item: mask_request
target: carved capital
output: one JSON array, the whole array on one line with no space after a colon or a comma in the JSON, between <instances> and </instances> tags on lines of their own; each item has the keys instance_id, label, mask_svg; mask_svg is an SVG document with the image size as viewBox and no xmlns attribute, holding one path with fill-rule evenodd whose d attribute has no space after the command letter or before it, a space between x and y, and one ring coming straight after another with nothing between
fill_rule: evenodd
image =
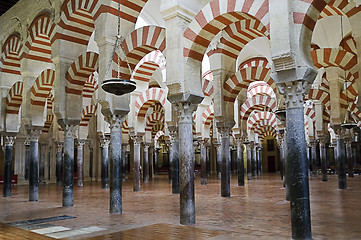
<instances>
[{"instance_id":1,"label":"carved capital","mask_svg":"<svg viewBox=\"0 0 361 240\"><path fill-rule=\"evenodd\" d=\"M131 136L132 141L133 139L134 145L139 145L141 144L143 139L143 135L140 135L139 134Z\"/></svg>"},{"instance_id":2,"label":"carved capital","mask_svg":"<svg viewBox=\"0 0 361 240\"><path fill-rule=\"evenodd\" d=\"M101 137L100 140L100 146L101 148L105 148L109 147L110 142L110 138L107 136L103 137Z\"/></svg>"},{"instance_id":3,"label":"carved capital","mask_svg":"<svg viewBox=\"0 0 361 240\"><path fill-rule=\"evenodd\" d=\"M75 125L65 125L64 128L64 137L67 138L74 138L77 130L77 127L79 126Z\"/></svg>"},{"instance_id":4,"label":"carved capital","mask_svg":"<svg viewBox=\"0 0 361 240\"><path fill-rule=\"evenodd\" d=\"M26 146L30 146L30 140L29 136L25 139L24 144Z\"/></svg>"},{"instance_id":5,"label":"carved capital","mask_svg":"<svg viewBox=\"0 0 361 240\"><path fill-rule=\"evenodd\" d=\"M14 136L5 136L5 146L8 147L12 147L14 145L16 137Z\"/></svg>"},{"instance_id":6,"label":"carved capital","mask_svg":"<svg viewBox=\"0 0 361 240\"><path fill-rule=\"evenodd\" d=\"M197 104L193 104L189 102L180 102L175 105L175 108L178 113L179 124L180 123L192 123L193 121L192 117L193 113L196 109L197 108Z\"/></svg>"},{"instance_id":7,"label":"carved capital","mask_svg":"<svg viewBox=\"0 0 361 240\"><path fill-rule=\"evenodd\" d=\"M170 140L171 144L177 142L178 142L178 128L174 126L168 126Z\"/></svg>"},{"instance_id":8,"label":"carved capital","mask_svg":"<svg viewBox=\"0 0 361 240\"><path fill-rule=\"evenodd\" d=\"M123 122L125 121L126 116L120 115L111 115L106 118L106 120L110 125L110 130L113 132L117 131L121 131Z\"/></svg>"},{"instance_id":9,"label":"carved capital","mask_svg":"<svg viewBox=\"0 0 361 240\"><path fill-rule=\"evenodd\" d=\"M201 149L206 147L206 140L202 139L198 139L200 140L197 140L199 145Z\"/></svg>"},{"instance_id":10,"label":"carved capital","mask_svg":"<svg viewBox=\"0 0 361 240\"><path fill-rule=\"evenodd\" d=\"M42 131L38 129L30 129L29 132L29 138L31 142L38 142L40 136Z\"/></svg>"},{"instance_id":11,"label":"carved capital","mask_svg":"<svg viewBox=\"0 0 361 240\"><path fill-rule=\"evenodd\" d=\"M62 142L58 142L57 145L57 152L62 152L63 146L64 144Z\"/></svg>"},{"instance_id":12,"label":"carved capital","mask_svg":"<svg viewBox=\"0 0 361 240\"><path fill-rule=\"evenodd\" d=\"M79 148L83 148L84 144L85 146L86 141L81 139L77 141L77 147Z\"/></svg>"},{"instance_id":13,"label":"carved capital","mask_svg":"<svg viewBox=\"0 0 361 240\"><path fill-rule=\"evenodd\" d=\"M306 81L302 80L299 80L295 81L282 83L278 83L277 85L280 92L282 94L285 96L285 104L286 108L301 107L303 107L304 101L304 96L309 90L310 83Z\"/></svg>"},{"instance_id":14,"label":"carved capital","mask_svg":"<svg viewBox=\"0 0 361 240\"><path fill-rule=\"evenodd\" d=\"M217 126L217 129L222 139L223 138L229 138L230 130L231 132L231 127Z\"/></svg>"},{"instance_id":15,"label":"carved capital","mask_svg":"<svg viewBox=\"0 0 361 240\"><path fill-rule=\"evenodd\" d=\"M151 144L149 143L144 143L144 151L147 152L148 152L149 148Z\"/></svg>"}]
</instances>

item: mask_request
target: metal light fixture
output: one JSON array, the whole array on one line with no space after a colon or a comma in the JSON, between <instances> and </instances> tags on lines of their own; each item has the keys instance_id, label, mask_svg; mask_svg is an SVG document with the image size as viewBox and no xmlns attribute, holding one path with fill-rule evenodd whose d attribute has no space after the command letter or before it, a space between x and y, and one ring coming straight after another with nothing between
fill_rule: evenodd
<instances>
[{"instance_id":1,"label":"metal light fixture","mask_svg":"<svg viewBox=\"0 0 361 240\"><path fill-rule=\"evenodd\" d=\"M120 0L118 0L118 26L116 40L114 46L112 55L109 62L108 67L106 74L106 77L111 69L113 58L115 53L119 48L118 61L117 77L115 78L106 79L102 82L101 86L104 91L115 95L120 96L131 92L135 90L136 88L136 82L134 81L129 80L121 78L120 67L119 62L120 64L120 50L122 50L125 55L125 60L127 64L130 73L132 73L127 57L123 48L121 44L122 37L120 35Z\"/></svg>"}]
</instances>

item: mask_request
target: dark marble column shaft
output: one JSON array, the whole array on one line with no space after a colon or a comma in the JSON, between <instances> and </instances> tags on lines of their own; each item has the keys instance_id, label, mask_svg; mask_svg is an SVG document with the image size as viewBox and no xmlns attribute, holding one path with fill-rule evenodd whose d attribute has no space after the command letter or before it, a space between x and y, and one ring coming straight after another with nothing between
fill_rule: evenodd
<instances>
[{"instance_id":1,"label":"dark marble column shaft","mask_svg":"<svg viewBox=\"0 0 361 240\"><path fill-rule=\"evenodd\" d=\"M140 152L141 148L141 144L143 137L142 135L134 135L132 137L134 144L134 166L133 170L134 176L133 191L136 192L140 191L140 177L141 179L140 172L140 161L141 156Z\"/></svg>"},{"instance_id":2,"label":"dark marble column shaft","mask_svg":"<svg viewBox=\"0 0 361 240\"><path fill-rule=\"evenodd\" d=\"M154 173L154 160L153 162L154 156L154 147L152 144L149 149L148 155L149 165L149 179L153 179Z\"/></svg>"},{"instance_id":3,"label":"dark marble column shaft","mask_svg":"<svg viewBox=\"0 0 361 240\"><path fill-rule=\"evenodd\" d=\"M11 189L12 175L12 161L13 151L13 147L15 140L15 136L5 136L5 145L4 168L4 172L3 193L3 197L7 197L5 198L11 197L12 187Z\"/></svg>"},{"instance_id":4,"label":"dark marble column shaft","mask_svg":"<svg viewBox=\"0 0 361 240\"><path fill-rule=\"evenodd\" d=\"M108 168L109 162L109 148L110 138L106 136L100 139L100 146L102 155L101 168L101 173L102 189L108 189L109 185L109 179L108 175L109 167Z\"/></svg>"},{"instance_id":5,"label":"dark marble column shaft","mask_svg":"<svg viewBox=\"0 0 361 240\"><path fill-rule=\"evenodd\" d=\"M316 145L317 147L317 143L316 141L312 141L310 142L311 146L311 156L312 172L312 177L317 177L318 173L317 175L317 150Z\"/></svg>"},{"instance_id":6,"label":"dark marble column shaft","mask_svg":"<svg viewBox=\"0 0 361 240\"><path fill-rule=\"evenodd\" d=\"M246 145L247 157L247 178L248 180L252 180L252 148L251 143L247 143Z\"/></svg>"},{"instance_id":7,"label":"dark marble column shaft","mask_svg":"<svg viewBox=\"0 0 361 240\"><path fill-rule=\"evenodd\" d=\"M206 149L206 163L207 177L210 176L210 149L211 151L210 146L207 146Z\"/></svg>"},{"instance_id":8,"label":"dark marble column shaft","mask_svg":"<svg viewBox=\"0 0 361 240\"><path fill-rule=\"evenodd\" d=\"M347 189L346 170L346 157L345 153L346 149L345 150L344 130L342 129L337 129L335 130L336 136L336 140L337 156L337 160L338 166L337 164L338 174L338 188L341 189Z\"/></svg>"},{"instance_id":9,"label":"dark marble column shaft","mask_svg":"<svg viewBox=\"0 0 361 240\"><path fill-rule=\"evenodd\" d=\"M62 184L62 165L63 159L62 155L63 147L63 143L58 143L57 146L56 163L56 172L57 186L61 186Z\"/></svg>"},{"instance_id":10,"label":"dark marble column shaft","mask_svg":"<svg viewBox=\"0 0 361 240\"><path fill-rule=\"evenodd\" d=\"M326 140L324 139L320 139L320 157L321 163L322 177L322 181L328 181L327 170L327 155Z\"/></svg>"},{"instance_id":11,"label":"dark marble column shaft","mask_svg":"<svg viewBox=\"0 0 361 240\"><path fill-rule=\"evenodd\" d=\"M172 194L178 194L180 193L179 184L179 143L178 128L174 126L168 126L170 138L170 144L171 142L170 149L171 154L170 156L172 165L170 167L172 168L170 168L172 172Z\"/></svg>"},{"instance_id":12,"label":"dark marble column shaft","mask_svg":"<svg viewBox=\"0 0 361 240\"><path fill-rule=\"evenodd\" d=\"M251 154L252 158L252 163L251 161L252 169L252 175L253 177L257 176L257 152L256 147L257 149L256 143L253 142L251 143L252 147L252 156Z\"/></svg>"},{"instance_id":13,"label":"dark marble column shaft","mask_svg":"<svg viewBox=\"0 0 361 240\"><path fill-rule=\"evenodd\" d=\"M30 144L30 148L29 153L30 153L29 174L29 201L38 201L38 149L38 140L40 136L41 132L41 130L34 129L30 129L29 132Z\"/></svg>"},{"instance_id":14,"label":"dark marble column shaft","mask_svg":"<svg viewBox=\"0 0 361 240\"><path fill-rule=\"evenodd\" d=\"M176 109L177 107L179 122L179 164L180 172L179 176L180 186L180 224L187 225L191 225L195 224L195 204L194 181L194 158L193 139L192 126L193 122L192 119L192 115L195 110L197 105L192 104L187 102L182 102L177 104Z\"/></svg>"},{"instance_id":15,"label":"dark marble column shaft","mask_svg":"<svg viewBox=\"0 0 361 240\"><path fill-rule=\"evenodd\" d=\"M229 138L230 128L226 127L217 127L219 132L221 136L221 160L222 158L221 165L221 196L224 197L230 197L230 155Z\"/></svg>"},{"instance_id":16,"label":"dark marble column shaft","mask_svg":"<svg viewBox=\"0 0 361 240\"><path fill-rule=\"evenodd\" d=\"M200 154L201 172L201 185L207 185L207 173L206 156L206 140L198 140L198 141L200 145Z\"/></svg>"},{"instance_id":17,"label":"dark marble column shaft","mask_svg":"<svg viewBox=\"0 0 361 240\"><path fill-rule=\"evenodd\" d=\"M347 139L346 142L346 152L348 175L350 177L354 177L353 173L352 152L352 139Z\"/></svg>"},{"instance_id":18,"label":"dark marble column shaft","mask_svg":"<svg viewBox=\"0 0 361 240\"><path fill-rule=\"evenodd\" d=\"M127 168L126 153L128 144L126 143L122 143L122 148L121 163L122 167L121 170L122 180L125 181L126 176Z\"/></svg>"},{"instance_id":19,"label":"dark marble column shaft","mask_svg":"<svg viewBox=\"0 0 361 240\"><path fill-rule=\"evenodd\" d=\"M44 181L45 161L45 153L47 145L46 143L40 143L40 150L39 167L39 183L42 183L46 181Z\"/></svg>"},{"instance_id":20,"label":"dark marble column shaft","mask_svg":"<svg viewBox=\"0 0 361 240\"><path fill-rule=\"evenodd\" d=\"M110 150L109 159L110 164L109 169L110 181L110 207L109 212L113 214L122 214L122 188L121 165L121 143L122 125L125 119L125 116L117 115L113 115L107 119L110 124L111 135L110 138Z\"/></svg>"},{"instance_id":21,"label":"dark marble column shaft","mask_svg":"<svg viewBox=\"0 0 361 240\"><path fill-rule=\"evenodd\" d=\"M235 141L237 141L237 161L238 179L238 186L244 186L245 181L244 180L244 160L243 151L244 149L243 144L243 140L240 138L239 138Z\"/></svg>"},{"instance_id":22,"label":"dark marble column shaft","mask_svg":"<svg viewBox=\"0 0 361 240\"><path fill-rule=\"evenodd\" d=\"M78 140L77 147L77 186L79 187L83 187L84 183L83 165L84 161L83 152L83 147L85 144L85 140Z\"/></svg>"},{"instance_id":23,"label":"dark marble column shaft","mask_svg":"<svg viewBox=\"0 0 361 240\"><path fill-rule=\"evenodd\" d=\"M221 161L222 159L221 144L217 142L215 143L214 144L216 148L216 162L217 178L219 180L221 180Z\"/></svg>"},{"instance_id":24,"label":"dark marble column shaft","mask_svg":"<svg viewBox=\"0 0 361 240\"><path fill-rule=\"evenodd\" d=\"M143 163L143 181L144 183L148 183L149 179L149 160L148 156L149 158L148 150L149 152L150 143L145 143L144 146Z\"/></svg>"},{"instance_id":25,"label":"dark marble column shaft","mask_svg":"<svg viewBox=\"0 0 361 240\"><path fill-rule=\"evenodd\" d=\"M29 175L30 159L30 142L28 138L27 138L24 143L25 145L25 180L29 181Z\"/></svg>"},{"instance_id":26,"label":"dark marble column shaft","mask_svg":"<svg viewBox=\"0 0 361 240\"><path fill-rule=\"evenodd\" d=\"M75 125L66 125L64 131L64 152L63 175L63 191L62 206L64 207L73 206L74 204L74 185L73 181L74 175L74 136L77 126Z\"/></svg>"}]
</instances>

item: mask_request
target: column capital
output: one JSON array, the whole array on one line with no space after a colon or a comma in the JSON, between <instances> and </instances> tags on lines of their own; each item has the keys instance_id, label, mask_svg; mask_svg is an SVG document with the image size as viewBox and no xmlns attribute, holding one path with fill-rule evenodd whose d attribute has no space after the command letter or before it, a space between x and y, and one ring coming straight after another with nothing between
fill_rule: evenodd
<instances>
[{"instance_id":1,"label":"column capital","mask_svg":"<svg viewBox=\"0 0 361 240\"><path fill-rule=\"evenodd\" d=\"M304 101L304 95L308 93L310 86L310 82L303 80L299 80L295 81L278 83L277 84L279 91L279 92L285 96L285 104L286 108L303 107Z\"/></svg>"},{"instance_id":2,"label":"column capital","mask_svg":"<svg viewBox=\"0 0 361 240\"><path fill-rule=\"evenodd\" d=\"M149 148L151 144L149 143L144 143L144 151L148 151Z\"/></svg>"},{"instance_id":3,"label":"column capital","mask_svg":"<svg viewBox=\"0 0 361 240\"><path fill-rule=\"evenodd\" d=\"M201 149L206 147L206 142L208 142L204 139L199 139L197 140L199 144Z\"/></svg>"},{"instance_id":4,"label":"column capital","mask_svg":"<svg viewBox=\"0 0 361 240\"><path fill-rule=\"evenodd\" d=\"M100 140L100 146L101 148L108 147L110 143L110 138L108 137L101 137Z\"/></svg>"},{"instance_id":5,"label":"column capital","mask_svg":"<svg viewBox=\"0 0 361 240\"><path fill-rule=\"evenodd\" d=\"M5 136L5 146L8 147L8 146L11 147L13 146L15 142L16 136Z\"/></svg>"},{"instance_id":6,"label":"column capital","mask_svg":"<svg viewBox=\"0 0 361 240\"><path fill-rule=\"evenodd\" d=\"M62 152L62 151L64 144L63 142L57 142L57 152Z\"/></svg>"},{"instance_id":7,"label":"column capital","mask_svg":"<svg viewBox=\"0 0 361 240\"><path fill-rule=\"evenodd\" d=\"M106 116L106 121L110 124L110 128L112 132L117 131L121 131L123 122L125 121L126 115L111 115L107 117Z\"/></svg>"},{"instance_id":8,"label":"column capital","mask_svg":"<svg viewBox=\"0 0 361 240\"><path fill-rule=\"evenodd\" d=\"M190 102L179 102L175 104L175 108L178 113L179 124L180 123L192 123L193 121L192 116L193 118L193 113L196 109L197 108L197 104L194 104Z\"/></svg>"},{"instance_id":9,"label":"column capital","mask_svg":"<svg viewBox=\"0 0 361 240\"><path fill-rule=\"evenodd\" d=\"M38 142L40 136L42 131L39 129L31 129L27 130L29 131L29 138L31 142Z\"/></svg>"},{"instance_id":10,"label":"column capital","mask_svg":"<svg viewBox=\"0 0 361 240\"><path fill-rule=\"evenodd\" d=\"M24 142L25 147L26 146L30 146L30 140L29 136L27 136Z\"/></svg>"},{"instance_id":11,"label":"column capital","mask_svg":"<svg viewBox=\"0 0 361 240\"><path fill-rule=\"evenodd\" d=\"M220 149L221 145L221 143L217 142L213 142L214 146L218 149Z\"/></svg>"},{"instance_id":12,"label":"column capital","mask_svg":"<svg viewBox=\"0 0 361 240\"><path fill-rule=\"evenodd\" d=\"M231 127L225 126L217 126L217 129L221 137L222 138L229 137L230 131L231 131Z\"/></svg>"},{"instance_id":13,"label":"column capital","mask_svg":"<svg viewBox=\"0 0 361 240\"><path fill-rule=\"evenodd\" d=\"M86 141L87 140L82 139L78 139L77 144L78 147L83 147L85 145Z\"/></svg>"},{"instance_id":14,"label":"column capital","mask_svg":"<svg viewBox=\"0 0 361 240\"><path fill-rule=\"evenodd\" d=\"M64 132L64 137L67 138L73 138L75 137L78 125L74 125L66 124L66 126L65 124L63 128Z\"/></svg>"},{"instance_id":15,"label":"column capital","mask_svg":"<svg viewBox=\"0 0 361 240\"><path fill-rule=\"evenodd\" d=\"M132 136L131 137L131 138L134 142L135 145L140 145L142 143L143 139L143 134L136 134Z\"/></svg>"},{"instance_id":16,"label":"column capital","mask_svg":"<svg viewBox=\"0 0 361 240\"><path fill-rule=\"evenodd\" d=\"M170 140L171 143L178 142L178 127L174 126L168 126L168 128Z\"/></svg>"}]
</instances>

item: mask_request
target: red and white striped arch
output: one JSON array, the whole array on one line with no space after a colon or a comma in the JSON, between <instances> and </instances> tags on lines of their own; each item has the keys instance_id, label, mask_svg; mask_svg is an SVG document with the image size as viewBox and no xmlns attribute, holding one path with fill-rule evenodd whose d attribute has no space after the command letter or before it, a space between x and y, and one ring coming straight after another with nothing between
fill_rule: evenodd
<instances>
[{"instance_id":1,"label":"red and white striped arch","mask_svg":"<svg viewBox=\"0 0 361 240\"><path fill-rule=\"evenodd\" d=\"M339 45L341 48L341 49L354 54L357 54L356 41L355 43L354 37L350 34L346 36L342 40Z\"/></svg>"},{"instance_id":2,"label":"red and white striped arch","mask_svg":"<svg viewBox=\"0 0 361 240\"><path fill-rule=\"evenodd\" d=\"M264 139L269 138L276 138L276 136L277 136L275 131L267 131L263 133L260 138L261 142L265 141L264 140Z\"/></svg>"},{"instance_id":3,"label":"red and white striped arch","mask_svg":"<svg viewBox=\"0 0 361 240\"><path fill-rule=\"evenodd\" d=\"M213 80L213 75L211 71L206 71L202 76L202 90L204 95L211 97L214 91Z\"/></svg>"},{"instance_id":4,"label":"red and white striped arch","mask_svg":"<svg viewBox=\"0 0 361 240\"><path fill-rule=\"evenodd\" d=\"M163 124L164 126L164 113L160 112L155 112L153 113L147 117L146 122L146 126L145 131L152 131L153 127L154 124L158 122Z\"/></svg>"},{"instance_id":5,"label":"red and white striped arch","mask_svg":"<svg viewBox=\"0 0 361 240\"><path fill-rule=\"evenodd\" d=\"M329 67L339 67L345 70L349 70L353 68L357 63L357 56L353 53L338 49L328 48L320 48L322 49L313 50L311 53L312 59L314 64L316 68Z\"/></svg>"},{"instance_id":6,"label":"red and white striped arch","mask_svg":"<svg viewBox=\"0 0 361 240\"><path fill-rule=\"evenodd\" d=\"M211 125L212 122L214 118L214 106L213 104L211 105L206 109L204 111L202 114L202 123L207 126Z\"/></svg>"},{"instance_id":7,"label":"red and white striped arch","mask_svg":"<svg viewBox=\"0 0 361 240\"><path fill-rule=\"evenodd\" d=\"M97 78L98 77L94 76L94 73L90 75L88 79L85 83L83 89L83 97L86 98L92 98L93 94L98 88Z\"/></svg>"},{"instance_id":8,"label":"red and white striped arch","mask_svg":"<svg viewBox=\"0 0 361 240\"><path fill-rule=\"evenodd\" d=\"M347 93L345 88L340 94L340 107L345 109L348 108L347 103L348 100L349 104L350 106L350 103L355 101L357 96L358 96L358 92L357 87L355 82L347 87Z\"/></svg>"},{"instance_id":9,"label":"red and white striped arch","mask_svg":"<svg viewBox=\"0 0 361 240\"><path fill-rule=\"evenodd\" d=\"M275 114L271 112L263 111L262 111L251 115L248 119L248 129L250 130L254 130L259 124L259 126L268 125L273 126L275 129L277 126L277 119Z\"/></svg>"},{"instance_id":10,"label":"red and white striped arch","mask_svg":"<svg viewBox=\"0 0 361 240\"><path fill-rule=\"evenodd\" d=\"M161 71L165 70L166 68L166 63L164 55L158 50L151 52L144 56L136 66L133 72L132 79L140 81L149 82L150 79L154 72L160 67Z\"/></svg>"},{"instance_id":11,"label":"red and white striped arch","mask_svg":"<svg viewBox=\"0 0 361 240\"><path fill-rule=\"evenodd\" d=\"M29 38L25 44L24 51L24 58L40 62L48 63L52 63L51 56L51 43L50 39L54 37L55 31L55 24L51 20L48 13L42 13L34 19L32 23L29 28Z\"/></svg>"},{"instance_id":12,"label":"red and white striped arch","mask_svg":"<svg viewBox=\"0 0 361 240\"><path fill-rule=\"evenodd\" d=\"M136 66L143 57L149 53L155 50L164 51L166 46L165 29L161 27L157 26L144 26L146 27L139 28L135 30L125 37L125 39L121 42L121 46L125 53L127 57L131 69L135 69ZM120 67L120 71L122 72L122 77L126 79L130 79L132 73L130 73L124 56L120 56L121 58L119 63ZM118 62L118 56L119 55L115 54L113 60L113 66L117 66ZM117 67L113 67L113 71L112 73L113 77L117 76Z\"/></svg>"},{"instance_id":13,"label":"red and white striped arch","mask_svg":"<svg viewBox=\"0 0 361 240\"><path fill-rule=\"evenodd\" d=\"M324 104L327 109L330 109L330 96L328 92L324 91L325 90L311 88L309 92L305 97L305 100L310 100L314 99L315 100L319 100L320 102Z\"/></svg>"},{"instance_id":14,"label":"red and white striped arch","mask_svg":"<svg viewBox=\"0 0 361 240\"><path fill-rule=\"evenodd\" d=\"M49 133L50 128L53 122L54 116L53 114L51 114L47 115L47 116L44 126L42 130L42 133Z\"/></svg>"},{"instance_id":15,"label":"red and white striped arch","mask_svg":"<svg viewBox=\"0 0 361 240\"><path fill-rule=\"evenodd\" d=\"M49 94L53 87L55 78L55 71L51 69L47 69L42 72L35 81L33 85L30 90L31 92L31 103L32 105L41 106L45 106Z\"/></svg>"},{"instance_id":16,"label":"red and white striped arch","mask_svg":"<svg viewBox=\"0 0 361 240\"><path fill-rule=\"evenodd\" d=\"M261 136L268 132L270 133L274 133L276 137L276 129L274 127L267 125L263 126L261 126L255 129L254 132L260 136ZM261 138L262 140L262 137Z\"/></svg>"},{"instance_id":17,"label":"red and white striped arch","mask_svg":"<svg viewBox=\"0 0 361 240\"><path fill-rule=\"evenodd\" d=\"M158 131L154 137L154 141L157 142L160 137L165 135L164 132L165 131Z\"/></svg>"},{"instance_id":18,"label":"red and white striped arch","mask_svg":"<svg viewBox=\"0 0 361 240\"><path fill-rule=\"evenodd\" d=\"M276 98L276 96L272 88L266 83L262 81L257 81L259 82L252 82L247 91L247 97L250 98L251 98L256 95L266 95L273 98Z\"/></svg>"},{"instance_id":19,"label":"red and white striped arch","mask_svg":"<svg viewBox=\"0 0 361 240\"><path fill-rule=\"evenodd\" d=\"M97 110L97 106L95 105L89 105L85 107L84 106L82 113L81 120L79 126L82 126L87 127L91 118L94 116Z\"/></svg>"},{"instance_id":20,"label":"red and white striped arch","mask_svg":"<svg viewBox=\"0 0 361 240\"><path fill-rule=\"evenodd\" d=\"M86 52L78 57L70 66L66 75L67 83L65 91L67 93L81 96L82 94L83 88L85 84L93 73L93 72L97 70L98 66L98 54L94 52Z\"/></svg>"},{"instance_id":21,"label":"red and white striped arch","mask_svg":"<svg viewBox=\"0 0 361 240\"><path fill-rule=\"evenodd\" d=\"M316 116L315 112L312 108L308 107L304 107L304 115L310 117L310 120L311 118L314 123L316 120Z\"/></svg>"},{"instance_id":22,"label":"red and white striped arch","mask_svg":"<svg viewBox=\"0 0 361 240\"><path fill-rule=\"evenodd\" d=\"M245 68L252 67L257 67L270 68L269 62L268 61L265 57L254 57L244 61L239 65L238 70Z\"/></svg>"},{"instance_id":23,"label":"red and white striped arch","mask_svg":"<svg viewBox=\"0 0 361 240\"><path fill-rule=\"evenodd\" d=\"M22 48L22 46L20 38L18 34L11 34L13 35L9 36L2 47L2 54L0 60L2 66L0 70L3 73L5 73L17 75L21 75L20 70L20 55Z\"/></svg>"},{"instance_id":24,"label":"red and white striped arch","mask_svg":"<svg viewBox=\"0 0 361 240\"><path fill-rule=\"evenodd\" d=\"M125 120L122 125L122 134L129 134L129 127L128 122L129 121Z\"/></svg>"},{"instance_id":25,"label":"red and white striped arch","mask_svg":"<svg viewBox=\"0 0 361 240\"><path fill-rule=\"evenodd\" d=\"M165 128L163 123L157 122L158 123L154 123L152 129L152 138L154 138L158 132L162 131L163 133L165 130Z\"/></svg>"},{"instance_id":26,"label":"red and white striped arch","mask_svg":"<svg viewBox=\"0 0 361 240\"><path fill-rule=\"evenodd\" d=\"M272 112L276 111L277 105L277 100L268 96L258 95L257 95L252 98L249 98L242 104L241 109L241 119L248 119L249 116L252 111L257 110L262 111L266 110Z\"/></svg>"},{"instance_id":27,"label":"red and white striped arch","mask_svg":"<svg viewBox=\"0 0 361 240\"><path fill-rule=\"evenodd\" d=\"M18 114L19 112L20 107L22 103L23 86L23 82L19 82L21 81L14 83L13 85L9 91L6 98L6 113L9 114Z\"/></svg>"},{"instance_id":28,"label":"red and white striped arch","mask_svg":"<svg viewBox=\"0 0 361 240\"><path fill-rule=\"evenodd\" d=\"M204 54L212 39L221 31L233 23L238 22L241 20L248 19L256 20L260 21L262 25L269 29L270 20L269 19L269 4L268 0L230 0L226 1L220 0L213 0L204 7L196 16L184 33L185 40L184 47L184 56L201 62Z\"/></svg>"},{"instance_id":29,"label":"red and white striped arch","mask_svg":"<svg viewBox=\"0 0 361 240\"><path fill-rule=\"evenodd\" d=\"M260 21L256 19L242 19L242 20L232 23L223 29L222 33L222 37L218 46L217 50L211 50L208 54L209 57L214 53L220 52L231 58L236 59L246 44L247 44L251 41L259 37L269 37L268 31L266 27L262 25Z\"/></svg>"},{"instance_id":30,"label":"red and white striped arch","mask_svg":"<svg viewBox=\"0 0 361 240\"><path fill-rule=\"evenodd\" d=\"M148 108L156 102L160 102L163 107L166 101L167 93L167 92L160 88L150 88L140 94L135 103L136 111L135 109L136 116L141 117L145 117Z\"/></svg>"},{"instance_id":31,"label":"red and white striped arch","mask_svg":"<svg viewBox=\"0 0 361 240\"><path fill-rule=\"evenodd\" d=\"M52 112L53 108L54 99L54 95L50 92L48 96L46 102L47 100L47 110L48 112Z\"/></svg>"},{"instance_id":32,"label":"red and white striped arch","mask_svg":"<svg viewBox=\"0 0 361 240\"><path fill-rule=\"evenodd\" d=\"M224 101L229 102L234 102L237 96L240 92L243 89L247 90L250 83L256 81L265 81L276 93L276 86L273 80L270 76L271 71L269 68L257 67L251 67L249 68L244 68L238 71L234 74L225 82L223 86L225 90L224 93Z\"/></svg>"}]
</instances>

